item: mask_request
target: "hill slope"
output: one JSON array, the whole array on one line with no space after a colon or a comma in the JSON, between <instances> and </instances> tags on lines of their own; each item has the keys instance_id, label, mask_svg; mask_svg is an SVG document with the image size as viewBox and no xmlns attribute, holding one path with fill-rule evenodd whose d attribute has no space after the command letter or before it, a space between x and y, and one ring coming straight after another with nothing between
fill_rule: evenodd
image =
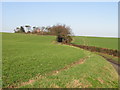
<instances>
[{"instance_id":1,"label":"hill slope","mask_svg":"<svg viewBox=\"0 0 120 90\"><path fill-rule=\"evenodd\" d=\"M109 63L104 59L101 57L84 50L65 45L57 44L56 44L52 42L56 39L55 38L54 36L41 36L35 35L17 34L3 33L3 39L2 43L3 47L2 52L2 60L3 65L2 69L3 73L2 72L3 82L3 87L42 87L56 87L55 84L59 87L86 87L81 84L77 86L71 86L73 79L77 80L89 86L85 86L87 87L118 87L118 76L115 70L110 63ZM57 71L61 73L55 74L48 74ZM39 77L36 79L37 76L47 77L46 78L42 78L42 81ZM32 78L34 82L31 81ZM102 79L103 83L101 81ZM47 81L49 80L50 82Z\"/></svg>"}]
</instances>

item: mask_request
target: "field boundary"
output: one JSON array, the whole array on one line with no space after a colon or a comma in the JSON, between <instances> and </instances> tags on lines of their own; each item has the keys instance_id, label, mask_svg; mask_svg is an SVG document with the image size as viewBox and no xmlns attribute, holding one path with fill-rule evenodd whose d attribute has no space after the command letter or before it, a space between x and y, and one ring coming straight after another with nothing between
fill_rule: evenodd
<instances>
[{"instance_id":1,"label":"field boundary","mask_svg":"<svg viewBox=\"0 0 120 90\"><path fill-rule=\"evenodd\" d=\"M98 49L98 47L88 46L82 45L68 44L66 45L68 45L80 48L93 52L97 52L102 53L115 56L119 58L120 56L120 51L114 50L109 49L101 48ZM111 63L118 73L119 76L120 74L120 68L119 70L120 66L120 62L119 61L117 62L111 59L110 59L107 57L103 55L97 54L104 58L109 62ZM104 52L105 49L107 51ZM97 51L97 50L98 50L99 51ZM102 51L103 50L103 53Z\"/></svg>"},{"instance_id":2,"label":"field boundary","mask_svg":"<svg viewBox=\"0 0 120 90\"><path fill-rule=\"evenodd\" d=\"M73 44L65 44L68 45L78 47L92 52L98 52L110 55L118 57L120 57L120 51L106 48L102 48L93 46L79 45Z\"/></svg>"}]
</instances>

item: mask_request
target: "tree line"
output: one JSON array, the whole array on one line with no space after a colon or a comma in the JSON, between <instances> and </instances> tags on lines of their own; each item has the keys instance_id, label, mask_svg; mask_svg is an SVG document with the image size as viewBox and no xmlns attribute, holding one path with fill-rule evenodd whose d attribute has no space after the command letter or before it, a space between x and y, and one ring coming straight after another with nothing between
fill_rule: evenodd
<instances>
[{"instance_id":1,"label":"tree line","mask_svg":"<svg viewBox=\"0 0 120 90\"><path fill-rule=\"evenodd\" d=\"M72 34L72 31L70 27L65 25L66 24L55 24L57 25L49 26L44 27L46 26L38 27L35 26L33 27L29 25L28 25L17 27L16 28L15 30L14 28L14 32L17 33L22 33L31 34L46 35L53 35L57 36L56 40L59 42L66 43L70 43L72 40L72 36L71 38Z\"/></svg>"}]
</instances>

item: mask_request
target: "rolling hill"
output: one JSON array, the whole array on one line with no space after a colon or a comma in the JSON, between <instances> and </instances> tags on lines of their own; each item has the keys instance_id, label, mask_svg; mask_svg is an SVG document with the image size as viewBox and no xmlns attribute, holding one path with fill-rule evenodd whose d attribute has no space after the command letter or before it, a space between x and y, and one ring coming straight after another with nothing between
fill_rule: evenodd
<instances>
[{"instance_id":1,"label":"rolling hill","mask_svg":"<svg viewBox=\"0 0 120 90\"><path fill-rule=\"evenodd\" d=\"M117 88L118 86L118 75L116 71L110 63L100 56L85 50L79 48L66 45L63 45L55 42L56 38L55 36L45 36L26 34L6 33L2 33L2 74L3 88L7 87L12 88L47 88L98 88Z\"/></svg>"}]
</instances>

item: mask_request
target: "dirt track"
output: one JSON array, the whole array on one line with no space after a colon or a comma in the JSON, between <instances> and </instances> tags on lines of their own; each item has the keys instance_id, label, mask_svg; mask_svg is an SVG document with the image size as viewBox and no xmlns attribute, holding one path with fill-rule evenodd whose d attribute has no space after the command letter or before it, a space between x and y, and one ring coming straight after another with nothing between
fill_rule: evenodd
<instances>
[{"instance_id":1,"label":"dirt track","mask_svg":"<svg viewBox=\"0 0 120 90\"><path fill-rule=\"evenodd\" d=\"M118 73L120 77L120 64L115 62L113 62L115 61L106 57L107 56L99 55L103 57L104 57L107 61L111 63Z\"/></svg>"},{"instance_id":2,"label":"dirt track","mask_svg":"<svg viewBox=\"0 0 120 90\"><path fill-rule=\"evenodd\" d=\"M114 60L108 58L108 57L101 55L100 56L104 57L107 61L111 63L118 73L120 77L120 64L119 63L114 61ZM94 52L94 50L92 50L90 49L94 47L82 45L70 44L66 44L68 45L80 48L93 52ZM115 53L120 57L118 52ZM103 48L98 48L101 49ZM98 52L101 53L103 52ZM109 55L108 52L107 54ZM87 48L86 49L86 47L87 47ZM96 52L96 49L95 51ZM115 54L115 56L116 56L116 55Z\"/></svg>"}]
</instances>

